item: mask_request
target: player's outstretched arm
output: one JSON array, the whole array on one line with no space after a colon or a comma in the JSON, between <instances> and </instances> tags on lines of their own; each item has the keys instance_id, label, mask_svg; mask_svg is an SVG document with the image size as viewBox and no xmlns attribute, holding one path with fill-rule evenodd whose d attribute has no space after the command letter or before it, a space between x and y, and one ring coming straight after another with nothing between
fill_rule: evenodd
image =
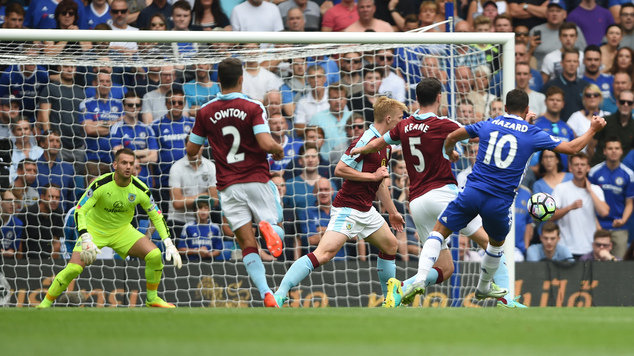
<instances>
[{"instance_id":1,"label":"player's outstretched arm","mask_svg":"<svg viewBox=\"0 0 634 356\"><path fill-rule=\"evenodd\" d=\"M281 144L277 143L272 137L270 133L262 132L255 135L257 141L261 149L268 153L273 154L273 160L280 160L284 158L284 150Z\"/></svg>"},{"instance_id":2,"label":"player's outstretched arm","mask_svg":"<svg viewBox=\"0 0 634 356\"><path fill-rule=\"evenodd\" d=\"M367 144L361 147L356 147L351 150L350 155L353 156L357 154L367 154L377 152L387 146L387 144L382 136L378 138L371 141Z\"/></svg>"},{"instance_id":3,"label":"player's outstretched arm","mask_svg":"<svg viewBox=\"0 0 634 356\"><path fill-rule=\"evenodd\" d=\"M450 133L447 137L445 141L444 148L446 154L449 158L451 162L456 162L459 158L459 153L454 149L456 144L461 141L471 138L468 133L464 127L461 127Z\"/></svg>"},{"instance_id":4,"label":"player's outstretched arm","mask_svg":"<svg viewBox=\"0 0 634 356\"><path fill-rule=\"evenodd\" d=\"M397 210L394 204L390 193L385 180L383 180L379 187L377 191L377 196L383 205L386 209L389 215L389 219L391 227L397 231L402 232L405 225L405 221L403 217Z\"/></svg>"},{"instance_id":5,"label":"player's outstretched arm","mask_svg":"<svg viewBox=\"0 0 634 356\"><path fill-rule=\"evenodd\" d=\"M599 132L605 127L606 123L605 119L601 117L597 116L593 116L589 130L584 133L584 134L569 142L562 142L552 150L559 153L570 154L575 154L588 145L595 133Z\"/></svg>"},{"instance_id":6,"label":"player's outstretched arm","mask_svg":"<svg viewBox=\"0 0 634 356\"><path fill-rule=\"evenodd\" d=\"M344 163L343 160L340 160L337 165L334 172L336 176L343 178L347 180L357 181L364 182L374 182L383 180L385 178L389 177L389 172L386 167L379 167L376 171L372 173L368 172L360 172Z\"/></svg>"}]
</instances>

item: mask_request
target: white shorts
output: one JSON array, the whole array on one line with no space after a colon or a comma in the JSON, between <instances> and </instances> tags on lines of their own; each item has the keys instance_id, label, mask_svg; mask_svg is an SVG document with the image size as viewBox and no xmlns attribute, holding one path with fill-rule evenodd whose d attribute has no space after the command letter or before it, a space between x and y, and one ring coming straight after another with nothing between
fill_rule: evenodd
<instances>
[{"instance_id":1,"label":"white shorts","mask_svg":"<svg viewBox=\"0 0 634 356\"><path fill-rule=\"evenodd\" d=\"M267 221L272 224L276 224L282 220L282 208L280 202L279 192L274 184L269 181L269 183L260 183L258 182L234 184L218 192L223 214L226 218L233 232L246 224L255 223L262 221Z\"/></svg>"},{"instance_id":2,"label":"white shorts","mask_svg":"<svg viewBox=\"0 0 634 356\"><path fill-rule=\"evenodd\" d=\"M421 241L425 241L428 237L440 215L444 211L448 204L458 196L459 190L455 185L450 184L430 191L417 198L410 202L410 208L411 214ZM481 217L478 214L465 228L460 231L467 236L473 235L482 225Z\"/></svg>"},{"instance_id":3,"label":"white shorts","mask_svg":"<svg viewBox=\"0 0 634 356\"><path fill-rule=\"evenodd\" d=\"M386 222L373 206L368 212L363 212L350 208L343 208L331 207L331 217L326 231L333 231L341 233L345 235L350 239L356 237L364 239L380 229Z\"/></svg>"}]
</instances>

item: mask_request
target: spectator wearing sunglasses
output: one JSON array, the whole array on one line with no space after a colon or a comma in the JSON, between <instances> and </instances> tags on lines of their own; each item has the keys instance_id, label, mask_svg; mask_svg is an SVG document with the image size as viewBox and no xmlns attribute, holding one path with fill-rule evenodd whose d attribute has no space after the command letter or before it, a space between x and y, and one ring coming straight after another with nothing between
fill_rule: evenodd
<instances>
[{"instance_id":1,"label":"spectator wearing sunglasses","mask_svg":"<svg viewBox=\"0 0 634 356\"><path fill-rule=\"evenodd\" d=\"M123 119L115 123L111 128L110 134L111 144L113 154L124 147L132 149L135 152L136 158L141 164L141 171L137 172L137 176L146 177L150 175L149 164L158 162L158 151L159 147L156 135L153 129L149 126L140 121L140 113L142 105L141 98L133 91L129 91L125 96L123 100ZM148 187L153 188L151 180Z\"/></svg>"},{"instance_id":2,"label":"spectator wearing sunglasses","mask_svg":"<svg viewBox=\"0 0 634 356\"><path fill-rule=\"evenodd\" d=\"M138 28L128 25L129 9L128 3L124 0L113 0L110 6L111 19L106 22L112 30L133 31L138 31ZM110 42L110 49L119 51L125 53L133 53L138 50L138 46L136 42Z\"/></svg>"},{"instance_id":3,"label":"spectator wearing sunglasses","mask_svg":"<svg viewBox=\"0 0 634 356\"><path fill-rule=\"evenodd\" d=\"M632 110L634 107L634 93L629 90L625 90L620 93L617 103L618 111L610 116L605 117L606 121L606 125L604 129L595 135L588 145L587 151L591 158L591 165L593 166L601 162L605 161L606 157L604 151L606 146L607 138L614 136L620 140L623 152L629 152L634 146L634 120L632 120ZM621 160L624 158L621 155Z\"/></svg>"},{"instance_id":4,"label":"spectator wearing sunglasses","mask_svg":"<svg viewBox=\"0 0 634 356\"><path fill-rule=\"evenodd\" d=\"M596 84L591 84L584 88L582 100L583 104L583 109L577 111L570 116L567 123L574 132L576 136L581 136L589 129L591 120L593 115L597 115L602 117L610 114L600 109L603 99L601 90Z\"/></svg>"},{"instance_id":5,"label":"spectator wearing sunglasses","mask_svg":"<svg viewBox=\"0 0 634 356\"><path fill-rule=\"evenodd\" d=\"M611 253L613 247L612 243L610 239L610 232L606 230L600 229L595 232L594 236L594 240L592 244L592 251L580 257L578 261L619 261L622 259L617 256L615 256Z\"/></svg>"}]
</instances>

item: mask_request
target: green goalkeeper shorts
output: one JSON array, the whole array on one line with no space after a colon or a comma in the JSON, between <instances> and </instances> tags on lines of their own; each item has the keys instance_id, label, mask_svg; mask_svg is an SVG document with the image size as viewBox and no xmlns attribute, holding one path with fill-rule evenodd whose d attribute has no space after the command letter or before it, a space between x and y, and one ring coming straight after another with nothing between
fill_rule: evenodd
<instances>
[{"instance_id":1,"label":"green goalkeeper shorts","mask_svg":"<svg viewBox=\"0 0 634 356\"><path fill-rule=\"evenodd\" d=\"M89 231L93 239L98 248L109 247L111 248L123 259L127 258L128 252L137 241L145 236L131 225L128 225L118 230L112 231L105 233L100 233L95 231L91 232ZM72 252L81 252L81 238L79 238Z\"/></svg>"}]
</instances>

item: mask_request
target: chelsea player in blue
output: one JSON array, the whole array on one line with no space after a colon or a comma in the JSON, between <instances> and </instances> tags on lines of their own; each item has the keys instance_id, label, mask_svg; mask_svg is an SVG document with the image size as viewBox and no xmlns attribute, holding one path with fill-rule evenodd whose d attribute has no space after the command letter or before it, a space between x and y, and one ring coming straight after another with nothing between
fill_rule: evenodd
<instances>
[{"instance_id":1,"label":"chelsea player in blue","mask_svg":"<svg viewBox=\"0 0 634 356\"><path fill-rule=\"evenodd\" d=\"M590 129L585 134L570 142L562 142L559 138L551 136L535 126L527 123L537 115L528 111L528 96L524 91L516 89L509 92L506 97L506 110L508 114L460 128L449 134L445 142L445 153L451 161L456 161L460 156L454 149L457 142L471 138L479 137L479 150L472 172L469 176L464 190L451 202L440 216L424 245L420 256L419 273L423 273L423 282L439 255L442 241L454 231L461 231L477 214L481 216L484 229L489 236L489 243L481 263L480 276L475 295L477 299L504 297L508 292L491 282L494 274L498 269L505 239L510 231L513 201L531 155L537 151L547 149L562 153L573 154L585 147L596 132L600 131L606 124L604 119L597 116L593 117ZM403 298L425 293L424 282L419 284L415 283L407 287L403 294Z\"/></svg>"}]
</instances>

